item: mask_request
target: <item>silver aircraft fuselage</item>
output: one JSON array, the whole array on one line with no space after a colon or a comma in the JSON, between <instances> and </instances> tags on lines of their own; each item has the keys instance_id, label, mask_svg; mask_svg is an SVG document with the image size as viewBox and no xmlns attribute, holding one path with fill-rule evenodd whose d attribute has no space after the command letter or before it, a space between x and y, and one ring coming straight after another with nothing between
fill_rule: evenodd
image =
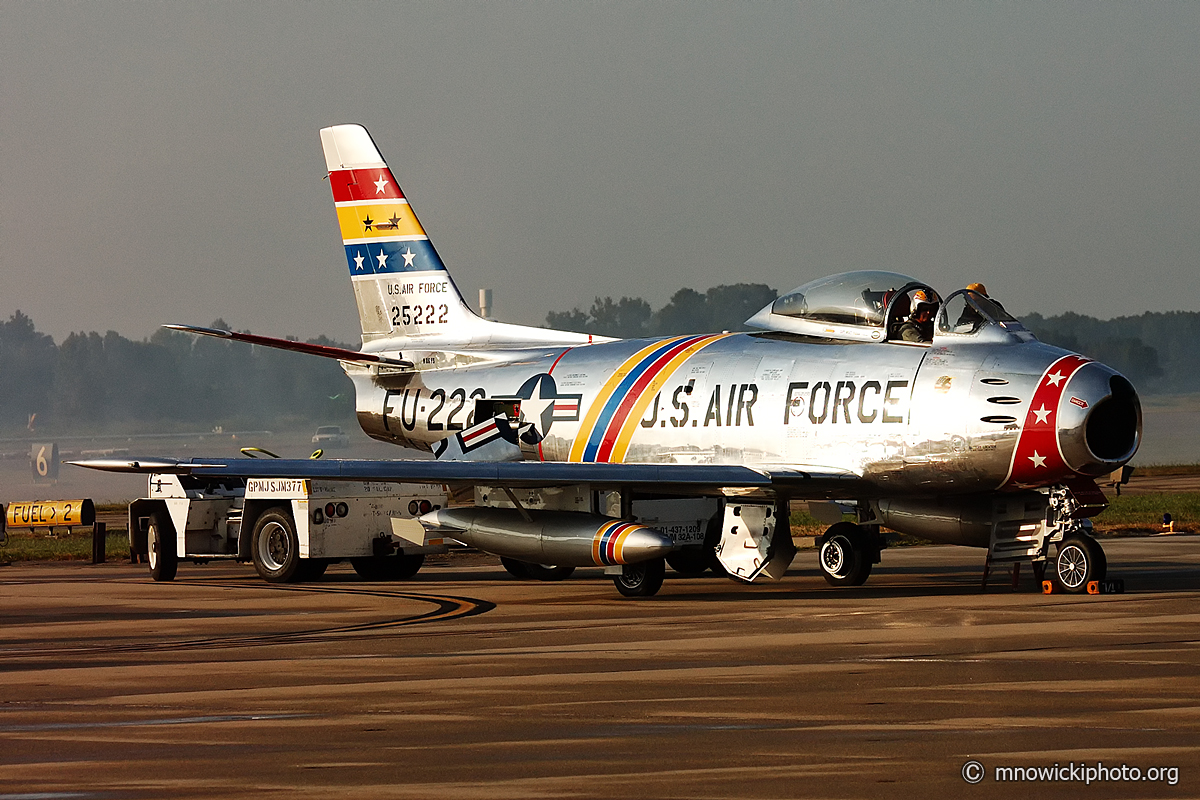
<instances>
[{"instance_id":1,"label":"silver aircraft fuselage","mask_svg":"<svg viewBox=\"0 0 1200 800\"><path fill-rule=\"evenodd\" d=\"M1045 485L1076 475L1101 475L1119 465L1135 447L1140 423L1132 387L1112 369L1032 339L992 327L974 336L938 335L929 347L896 342L849 343L813 341L778 333L738 333L616 341L572 347L541 347L476 359L468 354L410 351L419 367L415 372L390 375L376 367L348 367L357 390L357 413L364 432L375 438L424 450L494 412L492 401L516 400L509 411L514 428L527 432L508 459L644 463L736 464L765 468L821 466L860 476L881 496L896 493L958 494ZM1123 428L1111 442L1096 420L1116 406Z\"/></svg>"}]
</instances>

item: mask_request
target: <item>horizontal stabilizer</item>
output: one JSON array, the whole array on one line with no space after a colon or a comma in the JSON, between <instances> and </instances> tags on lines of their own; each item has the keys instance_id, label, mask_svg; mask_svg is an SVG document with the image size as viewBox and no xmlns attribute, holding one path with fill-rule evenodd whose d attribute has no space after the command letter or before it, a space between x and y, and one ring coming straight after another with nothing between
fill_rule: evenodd
<instances>
[{"instance_id":1,"label":"horizontal stabilizer","mask_svg":"<svg viewBox=\"0 0 1200 800\"><path fill-rule=\"evenodd\" d=\"M407 369L414 368L413 362L379 355L330 346L313 344L291 340L196 326L175 324L169 324L162 327L175 330L301 353L336 359L340 361L365 364L382 364Z\"/></svg>"}]
</instances>

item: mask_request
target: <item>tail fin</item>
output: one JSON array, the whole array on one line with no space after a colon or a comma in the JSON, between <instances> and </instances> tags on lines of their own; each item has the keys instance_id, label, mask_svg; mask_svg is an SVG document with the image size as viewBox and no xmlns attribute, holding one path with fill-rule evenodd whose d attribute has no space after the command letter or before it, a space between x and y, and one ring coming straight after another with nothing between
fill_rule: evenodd
<instances>
[{"instance_id":1,"label":"tail fin","mask_svg":"<svg viewBox=\"0 0 1200 800\"><path fill-rule=\"evenodd\" d=\"M323 128L320 133L338 220L359 312L364 344L386 338L425 340L431 346L455 344L460 346L547 343L578 344L593 341L593 337L490 322L479 317L466 304L367 130L360 125L350 124Z\"/></svg>"},{"instance_id":2,"label":"tail fin","mask_svg":"<svg viewBox=\"0 0 1200 800\"><path fill-rule=\"evenodd\" d=\"M364 342L382 337L428 333L450 322L451 314L458 319L465 313L474 316L453 284L441 260L366 129L358 125L340 125L320 130L339 225L358 307Z\"/></svg>"}]
</instances>

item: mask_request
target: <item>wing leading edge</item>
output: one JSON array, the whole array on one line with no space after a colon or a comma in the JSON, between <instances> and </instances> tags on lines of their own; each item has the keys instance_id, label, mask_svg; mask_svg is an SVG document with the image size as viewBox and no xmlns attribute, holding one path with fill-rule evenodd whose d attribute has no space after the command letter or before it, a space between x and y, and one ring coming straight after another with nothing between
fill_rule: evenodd
<instances>
[{"instance_id":1,"label":"wing leading edge","mask_svg":"<svg viewBox=\"0 0 1200 800\"><path fill-rule=\"evenodd\" d=\"M792 495L856 497L864 488L860 477L851 473L829 469L800 469L793 467L760 470L738 465L710 465L549 462L477 462L424 460L280 459L226 459L197 458L186 460L163 458L125 459L102 458L66 462L77 466L113 472L187 474L210 477L265 478L280 477L308 479L499 485L530 488L578 484L663 490L670 492L690 492L719 489L786 490Z\"/></svg>"}]
</instances>

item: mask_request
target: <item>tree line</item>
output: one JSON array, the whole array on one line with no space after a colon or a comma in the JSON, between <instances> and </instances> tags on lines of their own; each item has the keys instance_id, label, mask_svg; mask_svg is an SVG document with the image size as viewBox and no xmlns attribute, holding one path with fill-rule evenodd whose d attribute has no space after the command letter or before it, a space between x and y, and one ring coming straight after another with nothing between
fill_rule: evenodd
<instances>
[{"instance_id":1,"label":"tree line","mask_svg":"<svg viewBox=\"0 0 1200 800\"><path fill-rule=\"evenodd\" d=\"M44 433L56 435L147 432L202 431L214 428L287 430L324 423L353 424L354 404L352 385L335 361L163 329L139 342L113 332L72 333L57 345L49 335L37 331L33 321L18 310L7 322L0 322L0 437L9 438ZM344 347L322 336L315 343ZM211 327L229 329L224 320L216 320Z\"/></svg>"},{"instance_id":2,"label":"tree line","mask_svg":"<svg viewBox=\"0 0 1200 800\"><path fill-rule=\"evenodd\" d=\"M219 425L227 429L291 430L323 424L354 425L353 386L335 361L163 329L138 342L113 332L72 333L60 343L38 331L32 319L18 311L0 325L0 439L42 434L55 435L209 430ZM1200 312L1154 312L1104 321L1070 312L1055 316L1029 314L1021 319L1041 340L1098 359L1127 375L1143 394L1200 393ZM744 321L776 298L776 291L761 283L714 286L705 292L681 288L657 311L641 298L597 297L590 308L548 313L547 327L625 338L744 329ZM310 342L343 347L354 347L320 337ZM225 322L217 319L211 327L229 329Z\"/></svg>"},{"instance_id":3,"label":"tree line","mask_svg":"<svg viewBox=\"0 0 1200 800\"><path fill-rule=\"evenodd\" d=\"M549 328L624 338L743 330L745 320L776 299L777 291L763 284L740 284L714 286L703 293L689 288L679 289L663 307L655 311L644 299L625 297L615 300L610 297L597 297L588 311L577 309L565 312L550 312L545 320Z\"/></svg>"}]
</instances>

